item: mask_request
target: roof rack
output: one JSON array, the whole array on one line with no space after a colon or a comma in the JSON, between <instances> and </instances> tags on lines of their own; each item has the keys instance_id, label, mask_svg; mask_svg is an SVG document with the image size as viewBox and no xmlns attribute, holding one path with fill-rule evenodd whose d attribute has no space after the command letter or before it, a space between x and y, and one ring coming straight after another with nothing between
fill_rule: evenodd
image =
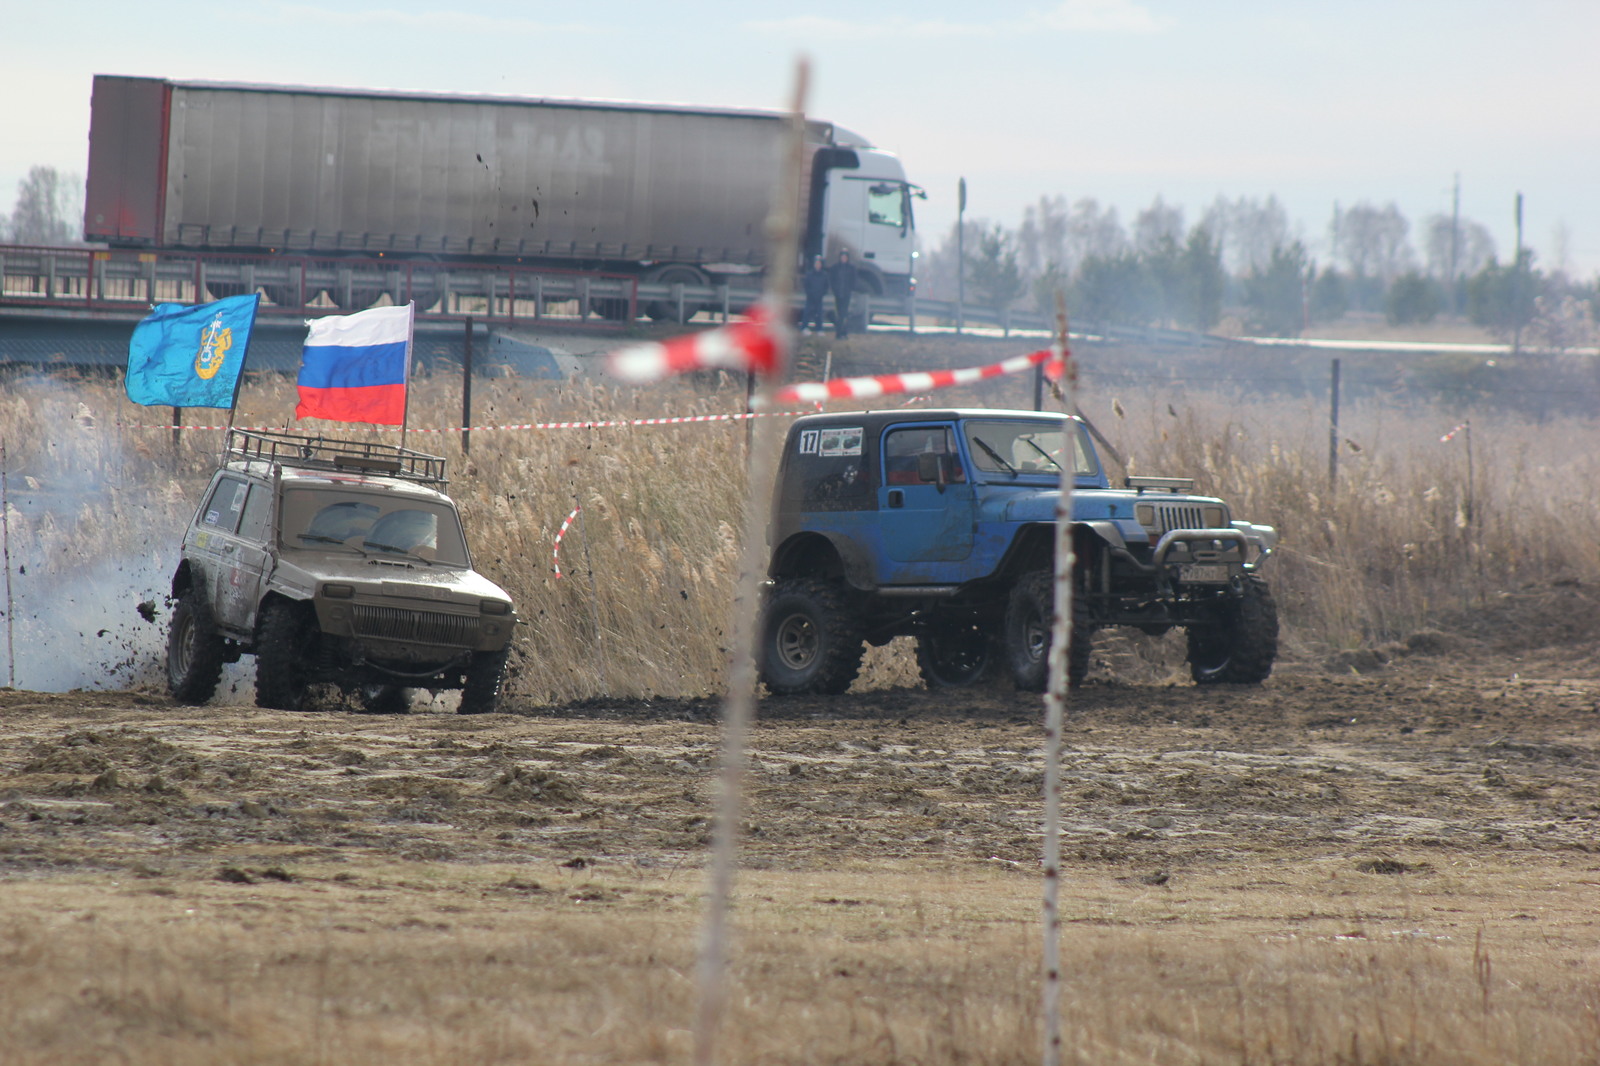
<instances>
[{"instance_id":1,"label":"roof rack","mask_svg":"<svg viewBox=\"0 0 1600 1066\"><path fill-rule=\"evenodd\" d=\"M388 444L359 442L299 434L229 428L225 447L226 459L264 462L285 467L383 475L440 487L447 485L445 458Z\"/></svg>"}]
</instances>

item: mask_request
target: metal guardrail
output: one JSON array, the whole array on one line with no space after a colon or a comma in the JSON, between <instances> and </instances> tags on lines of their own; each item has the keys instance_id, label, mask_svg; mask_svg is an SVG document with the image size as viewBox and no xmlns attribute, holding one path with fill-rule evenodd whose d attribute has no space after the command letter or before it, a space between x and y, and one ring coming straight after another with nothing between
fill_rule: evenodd
<instances>
[{"instance_id":1,"label":"metal guardrail","mask_svg":"<svg viewBox=\"0 0 1600 1066\"><path fill-rule=\"evenodd\" d=\"M277 256L231 256L223 254L0 246L0 308L49 308L93 313L143 311L157 303L198 303L257 290L264 296L263 313L298 316L356 310L382 303L416 302L420 318L519 320L557 319L567 323L620 323L644 316L665 319L707 311L725 318L743 311L760 296L760 289L642 282L631 276L498 264Z\"/></svg>"},{"instance_id":2,"label":"metal guardrail","mask_svg":"<svg viewBox=\"0 0 1600 1066\"><path fill-rule=\"evenodd\" d=\"M550 322L563 325L618 326L643 318L687 323L699 315L724 323L760 299L759 278L752 275L749 287L726 284L701 286L643 281L632 276L506 264L302 256L244 256L210 253L0 245L0 310L48 309L81 312L91 316L144 314L157 303L193 304L258 290L264 295L262 314L296 318L358 310L384 302L417 304L419 321L475 319L500 323ZM952 328L959 321L976 331L1049 335L1055 317L1017 307L1000 312L978 305L915 297L883 297L857 293L853 308L881 325L909 330ZM1221 339L1184 331L1073 324L1094 338L1179 346L1219 344Z\"/></svg>"}]
</instances>

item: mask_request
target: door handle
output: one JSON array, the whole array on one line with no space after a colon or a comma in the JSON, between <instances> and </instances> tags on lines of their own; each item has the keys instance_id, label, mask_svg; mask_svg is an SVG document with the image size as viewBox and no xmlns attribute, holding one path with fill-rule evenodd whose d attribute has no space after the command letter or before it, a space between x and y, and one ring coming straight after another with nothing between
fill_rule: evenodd
<instances>
[{"instance_id":1,"label":"door handle","mask_svg":"<svg viewBox=\"0 0 1600 1066\"><path fill-rule=\"evenodd\" d=\"M888 492L888 506L891 508L902 508L904 500L903 490L895 489Z\"/></svg>"}]
</instances>

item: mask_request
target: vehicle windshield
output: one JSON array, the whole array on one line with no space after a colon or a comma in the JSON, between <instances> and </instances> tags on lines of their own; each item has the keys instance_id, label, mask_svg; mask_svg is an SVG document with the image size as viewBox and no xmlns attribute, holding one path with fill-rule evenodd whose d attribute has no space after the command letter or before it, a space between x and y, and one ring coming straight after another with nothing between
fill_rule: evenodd
<instances>
[{"instance_id":1,"label":"vehicle windshield","mask_svg":"<svg viewBox=\"0 0 1600 1066\"><path fill-rule=\"evenodd\" d=\"M1030 475L1058 476L1068 463L1063 437L1064 430L1071 433L1070 469L1075 476L1098 474L1095 462L1083 439L1082 427L1076 423L970 420L963 423L969 454L977 469L984 474L1011 477Z\"/></svg>"},{"instance_id":2,"label":"vehicle windshield","mask_svg":"<svg viewBox=\"0 0 1600 1066\"><path fill-rule=\"evenodd\" d=\"M281 545L290 549L359 553L370 556L464 567L470 565L458 516L452 507L439 503L397 496L291 488L284 493Z\"/></svg>"}]
</instances>

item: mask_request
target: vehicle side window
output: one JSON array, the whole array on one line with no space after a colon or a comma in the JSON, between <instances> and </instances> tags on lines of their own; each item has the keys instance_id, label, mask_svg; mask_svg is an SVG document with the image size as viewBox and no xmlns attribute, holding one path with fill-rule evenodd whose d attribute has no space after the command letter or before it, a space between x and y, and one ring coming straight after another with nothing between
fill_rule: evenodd
<instances>
[{"instance_id":1,"label":"vehicle side window","mask_svg":"<svg viewBox=\"0 0 1600 1066\"><path fill-rule=\"evenodd\" d=\"M886 183L878 183L868 187L868 218L870 223L891 226L898 228L904 227L906 221L904 207L905 195L902 185Z\"/></svg>"},{"instance_id":2,"label":"vehicle side window","mask_svg":"<svg viewBox=\"0 0 1600 1066\"><path fill-rule=\"evenodd\" d=\"M248 485L243 480L231 477L224 477L219 480L203 508L200 517L200 527L233 534L238 531L241 517L245 507Z\"/></svg>"},{"instance_id":3,"label":"vehicle side window","mask_svg":"<svg viewBox=\"0 0 1600 1066\"><path fill-rule=\"evenodd\" d=\"M250 486L238 532L240 536L254 542L263 542L268 536L271 505L271 489L266 486L257 484Z\"/></svg>"},{"instance_id":4,"label":"vehicle side window","mask_svg":"<svg viewBox=\"0 0 1600 1066\"><path fill-rule=\"evenodd\" d=\"M957 483L966 481L952 427L937 425L899 428L884 435L884 480L887 485L904 485ZM936 457L933 463L926 463L922 457L930 454Z\"/></svg>"}]
</instances>

